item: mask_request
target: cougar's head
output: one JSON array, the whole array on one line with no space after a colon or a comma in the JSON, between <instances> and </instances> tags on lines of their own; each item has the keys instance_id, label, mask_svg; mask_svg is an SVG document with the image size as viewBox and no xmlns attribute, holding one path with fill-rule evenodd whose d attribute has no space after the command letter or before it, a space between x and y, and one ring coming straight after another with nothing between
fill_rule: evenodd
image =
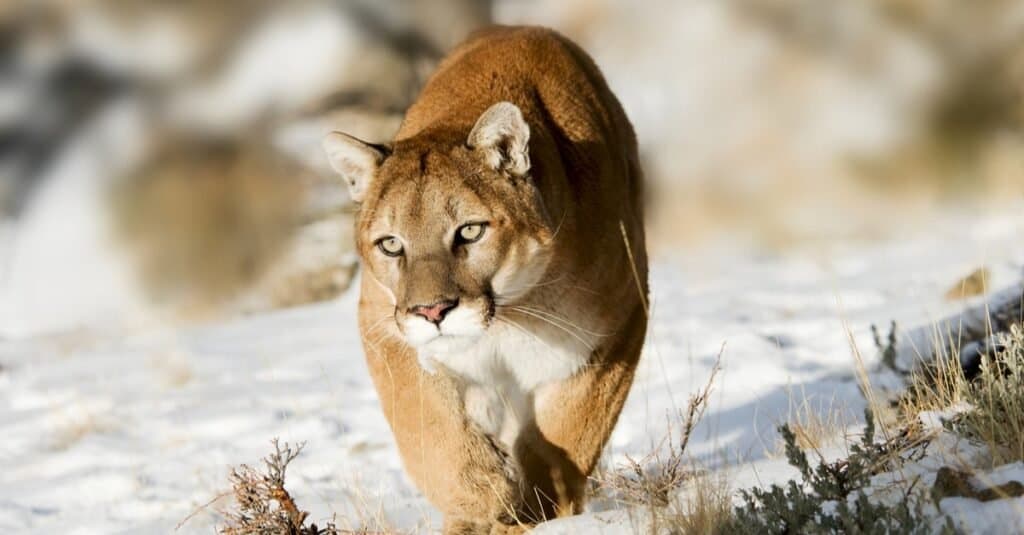
<instances>
[{"instance_id":1,"label":"cougar's head","mask_svg":"<svg viewBox=\"0 0 1024 535\"><path fill-rule=\"evenodd\" d=\"M357 219L357 245L365 266L365 274L386 290L394 305L394 320L407 342L418 350L441 355L469 347L480 338L494 321L497 306L518 301L536 287L549 265L555 233L530 174L529 128L517 106L503 101L488 108L468 133L438 129L386 146L368 144L342 133L330 133L323 143L334 168L348 182L353 200L362 204Z\"/></svg>"}]
</instances>

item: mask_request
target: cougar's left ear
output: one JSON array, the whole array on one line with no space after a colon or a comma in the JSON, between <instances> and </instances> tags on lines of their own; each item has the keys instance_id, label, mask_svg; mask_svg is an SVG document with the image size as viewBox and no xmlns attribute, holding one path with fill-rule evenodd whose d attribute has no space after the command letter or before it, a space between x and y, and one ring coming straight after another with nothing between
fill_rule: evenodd
<instances>
[{"instance_id":1,"label":"cougar's left ear","mask_svg":"<svg viewBox=\"0 0 1024 535\"><path fill-rule=\"evenodd\" d=\"M523 117L521 110L515 105L509 102L499 102L487 109L479 118L470 133L467 142L468 146L482 154L486 163L496 170L504 171L516 176L524 176L530 170L530 161L528 145L530 134L529 127Z\"/></svg>"},{"instance_id":2,"label":"cougar's left ear","mask_svg":"<svg viewBox=\"0 0 1024 535\"><path fill-rule=\"evenodd\" d=\"M339 132L332 132L324 138L323 145L331 167L345 179L349 186L351 198L358 203L362 202L370 184L374 178L380 165L388 155L389 151L387 147L364 142L352 136Z\"/></svg>"}]
</instances>

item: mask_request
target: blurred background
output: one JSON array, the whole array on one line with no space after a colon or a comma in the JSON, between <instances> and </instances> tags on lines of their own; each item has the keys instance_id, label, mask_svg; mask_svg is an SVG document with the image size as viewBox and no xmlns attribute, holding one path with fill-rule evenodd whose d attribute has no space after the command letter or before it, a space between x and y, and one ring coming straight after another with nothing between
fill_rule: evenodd
<instances>
[{"instance_id":1,"label":"blurred background","mask_svg":"<svg viewBox=\"0 0 1024 535\"><path fill-rule=\"evenodd\" d=\"M358 268L352 245L352 205L320 153L319 140L336 128L369 140L387 141L439 58L474 29L491 23L547 25L577 41L596 59L637 129L651 193L651 250L666 256L728 246L766 252L862 240L889 239L924 229L947 214L1014 208L1024 196L1024 4L1011 0L687 0L632 2L625 0L393 0L200 1L124 0L14 0L0 3L0 336L10 337L85 329L116 330L145 324L204 320L330 299L347 289Z\"/></svg>"}]
</instances>

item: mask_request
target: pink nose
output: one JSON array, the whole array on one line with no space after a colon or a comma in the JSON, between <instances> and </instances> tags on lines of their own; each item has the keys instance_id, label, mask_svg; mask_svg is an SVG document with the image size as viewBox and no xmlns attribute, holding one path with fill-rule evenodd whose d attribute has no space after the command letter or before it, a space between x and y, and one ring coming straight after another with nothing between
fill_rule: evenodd
<instances>
[{"instance_id":1,"label":"pink nose","mask_svg":"<svg viewBox=\"0 0 1024 535\"><path fill-rule=\"evenodd\" d=\"M440 324L449 311L457 305L457 301L449 300L444 300L430 305L420 305L412 307L411 312L422 317L435 324Z\"/></svg>"}]
</instances>

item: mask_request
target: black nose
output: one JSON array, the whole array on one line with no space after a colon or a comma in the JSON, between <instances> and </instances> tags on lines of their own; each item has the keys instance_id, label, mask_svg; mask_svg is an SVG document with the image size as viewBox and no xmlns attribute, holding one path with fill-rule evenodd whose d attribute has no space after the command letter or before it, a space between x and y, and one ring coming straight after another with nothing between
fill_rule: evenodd
<instances>
[{"instance_id":1,"label":"black nose","mask_svg":"<svg viewBox=\"0 0 1024 535\"><path fill-rule=\"evenodd\" d=\"M410 312L420 316L437 325L439 325L449 311L457 306L457 300L443 300L430 305L418 305L411 308Z\"/></svg>"}]
</instances>

